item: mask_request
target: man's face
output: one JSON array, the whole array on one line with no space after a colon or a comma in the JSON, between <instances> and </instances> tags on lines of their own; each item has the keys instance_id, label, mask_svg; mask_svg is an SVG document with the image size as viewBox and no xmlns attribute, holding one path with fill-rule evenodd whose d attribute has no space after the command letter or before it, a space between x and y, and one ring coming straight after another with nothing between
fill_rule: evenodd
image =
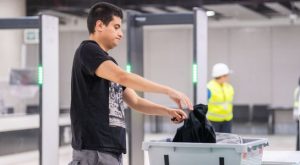
<instances>
[{"instance_id":1,"label":"man's face","mask_svg":"<svg viewBox=\"0 0 300 165\"><path fill-rule=\"evenodd\" d=\"M118 45L123 36L123 33L121 29L121 25L122 21L121 18L114 16L111 22L106 26L107 25L103 25L102 29L101 40L106 46L107 48L111 49Z\"/></svg>"},{"instance_id":2,"label":"man's face","mask_svg":"<svg viewBox=\"0 0 300 165\"><path fill-rule=\"evenodd\" d=\"M229 76L227 75L223 75L221 78L222 83L228 82L229 80Z\"/></svg>"}]
</instances>

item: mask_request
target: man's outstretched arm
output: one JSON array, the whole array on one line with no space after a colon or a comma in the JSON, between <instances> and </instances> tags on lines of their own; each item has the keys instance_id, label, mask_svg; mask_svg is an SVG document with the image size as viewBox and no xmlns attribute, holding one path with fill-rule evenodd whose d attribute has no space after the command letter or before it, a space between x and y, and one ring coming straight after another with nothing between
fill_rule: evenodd
<instances>
[{"instance_id":1,"label":"man's outstretched arm","mask_svg":"<svg viewBox=\"0 0 300 165\"><path fill-rule=\"evenodd\" d=\"M167 86L156 83L148 80L138 75L132 73L128 73L111 61L109 60L108 60L104 62L96 69L96 75L103 78L120 84L138 91L159 93L168 95L172 100L176 102L176 103L180 109L185 108L181 106L183 105L190 109L194 109L190 100L186 95Z\"/></svg>"},{"instance_id":2,"label":"man's outstretched arm","mask_svg":"<svg viewBox=\"0 0 300 165\"><path fill-rule=\"evenodd\" d=\"M140 97L135 93L135 91L129 88L126 88L123 95L124 100L128 105L131 108L135 110L145 114L152 115L166 116L172 118L176 118L175 123L179 123L183 121L183 120L187 118L185 112L179 109L175 109L166 107L158 104L156 104L150 101Z\"/></svg>"}]
</instances>

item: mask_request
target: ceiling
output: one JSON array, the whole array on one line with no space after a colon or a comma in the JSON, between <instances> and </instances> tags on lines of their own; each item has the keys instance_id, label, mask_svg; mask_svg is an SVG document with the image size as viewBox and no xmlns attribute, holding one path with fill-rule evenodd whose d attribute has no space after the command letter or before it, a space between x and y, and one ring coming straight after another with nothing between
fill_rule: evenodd
<instances>
[{"instance_id":1,"label":"ceiling","mask_svg":"<svg viewBox=\"0 0 300 165\"><path fill-rule=\"evenodd\" d=\"M296 17L300 16L300 0L296 0L292 1L288 0L201 0L133 0L106 0L106 1L120 6L125 9L135 10L142 13L185 13L192 12L193 7L199 7L207 11L212 11L215 13L209 18L218 20L219 19L241 19L245 20L268 19L276 18L281 17ZM41 11L46 10L50 10L54 11L68 14L81 17L87 16L88 12L88 8L93 4L100 1L92 0L27 0L27 15L35 15Z\"/></svg>"}]
</instances>

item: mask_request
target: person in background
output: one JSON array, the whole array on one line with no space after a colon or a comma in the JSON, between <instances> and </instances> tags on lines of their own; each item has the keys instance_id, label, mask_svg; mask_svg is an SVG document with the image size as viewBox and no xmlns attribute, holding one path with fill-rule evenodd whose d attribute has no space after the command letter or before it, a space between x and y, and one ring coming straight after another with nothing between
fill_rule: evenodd
<instances>
[{"instance_id":1,"label":"person in background","mask_svg":"<svg viewBox=\"0 0 300 165\"><path fill-rule=\"evenodd\" d=\"M293 112L293 116L296 121L297 125L297 135L296 146L296 150L299 151L299 112L300 114L299 105L299 92L300 82L300 78L299 76L298 85L295 90L294 93L294 99Z\"/></svg>"},{"instance_id":2,"label":"person in background","mask_svg":"<svg viewBox=\"0 0 300 165\"><path fill-rule=\"evenodd\" d=\"M123 14L122 9L114 5L103 2L99 2L90 9L87 20L87 24L89 32L89 39L82 42L77 49L73 60L71 84L71 106L70 111L72 135L73 161L68 165L122 165L122 153L126 153L125 109L124 102L131 108L145 114L152 115L157 115L169 117L175 123L179 123L188 117L182 109L185 108L193 109L190 99L184 94L170 87L153 82L133 73L129 73L120 68L115 60L108 52L118 45L123 36L122 29L122 22ZM171 108L157 104L140 97L136 93L135 91L159 93L166 95L178 105L178 108Z\"/></svg>"},{"instance_id":3,"label":"person in background","mask_svg":"<svg viewBox=\"0 0 300 165\"><path fill-rule=\"evenodd\" d=\"M231 71L227 65L222 63L218 63L213 66L212 73L212 75L213 79L207 84L208 92L208 107L207 118L212 124L216 132L231 133L231 121L233 118L233 106L232 102L234 97L234 88L228 82Z\"/></svg>"}]
</instances>

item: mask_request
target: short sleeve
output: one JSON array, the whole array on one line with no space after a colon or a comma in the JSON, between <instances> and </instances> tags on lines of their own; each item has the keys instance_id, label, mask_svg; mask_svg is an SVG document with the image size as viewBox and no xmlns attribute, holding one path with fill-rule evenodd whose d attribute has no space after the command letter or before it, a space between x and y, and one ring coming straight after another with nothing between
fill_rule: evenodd
<instances>
[{"instance_id":1,"label":"short sleeve","mask_svg":"<svg viewBox=\"0 0 300 165\"><path fill-rule=\"evenodd\" d=\"M111 59L105 52L101 50L97 44L92 42L88 42L83 45L80 53L80 57L81 63L88 72L90 75L94 75L96 70L103 62L107 60L111 60Z\"/></svg>"}]
</instances>

